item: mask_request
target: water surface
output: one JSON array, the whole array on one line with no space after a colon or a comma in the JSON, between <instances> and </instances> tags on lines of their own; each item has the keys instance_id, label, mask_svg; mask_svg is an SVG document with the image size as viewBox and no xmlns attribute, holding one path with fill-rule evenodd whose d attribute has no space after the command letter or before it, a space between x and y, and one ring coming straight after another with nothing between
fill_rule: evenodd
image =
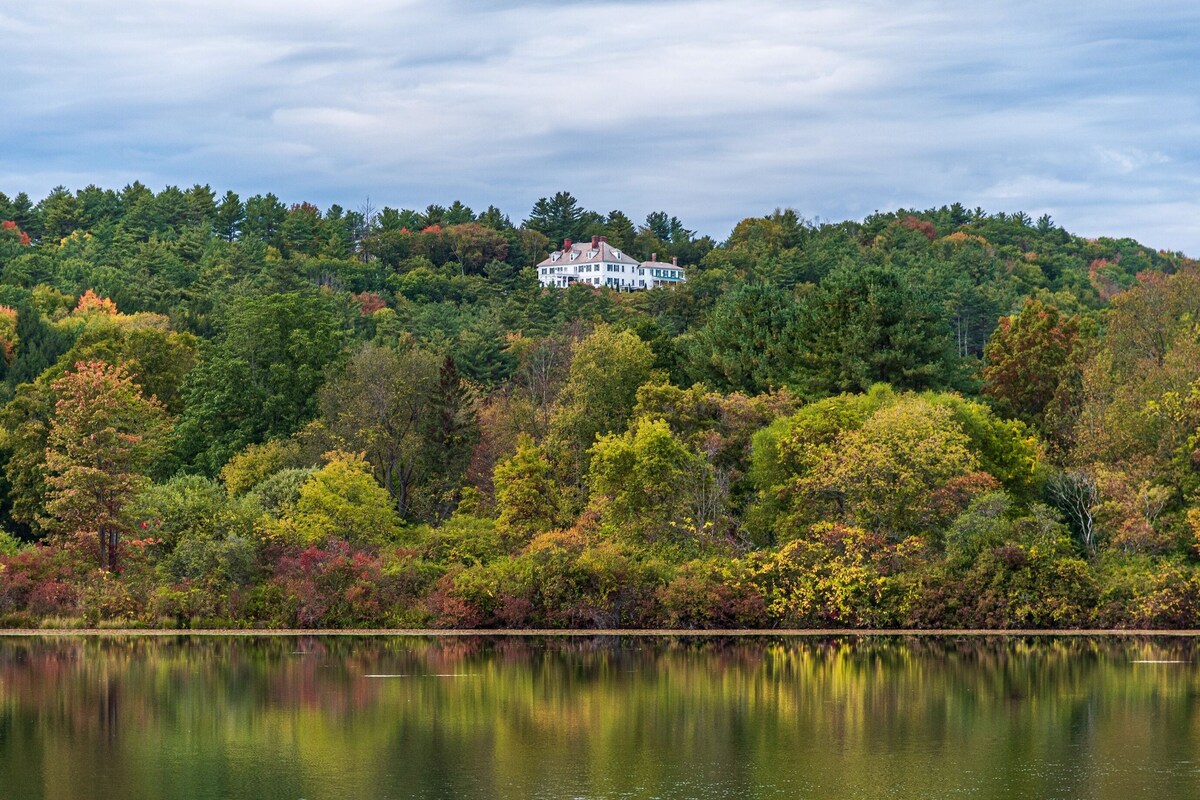
<instances>
[{"instance_id":1,"label":"water surface","mask_svg":"<svg viewBox=\"0 0 1200 800\"><path fill-rule=\"evenodd\" d=\"M82 798L622 798L1079 798L1200 797L1200 677L1196 642L1190 639L833 637L829 638L453 637L140 637L0 637L0 798Z\"/></svg>"}]
</instances>

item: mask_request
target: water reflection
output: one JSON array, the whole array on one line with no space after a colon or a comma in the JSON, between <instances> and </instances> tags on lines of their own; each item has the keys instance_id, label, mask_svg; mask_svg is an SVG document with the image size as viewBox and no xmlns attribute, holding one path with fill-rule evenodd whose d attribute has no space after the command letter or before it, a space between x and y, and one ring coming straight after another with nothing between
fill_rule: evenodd
<instances>
[{"instance_id":1,"label":"water reflection","mask_svg":"<svg viewBox=\"0 0 1200 800\"><path fill-rule=\"evenodd\" d=\"M1008 797L1107 798L1200 796L1200 711L1196 645L1192 639L1063 639L845 637L815 639L557 638L261 637L27 638L0 637L0 772L5 798L186 798L633 797Z\"/></svg>"}]
</instances>

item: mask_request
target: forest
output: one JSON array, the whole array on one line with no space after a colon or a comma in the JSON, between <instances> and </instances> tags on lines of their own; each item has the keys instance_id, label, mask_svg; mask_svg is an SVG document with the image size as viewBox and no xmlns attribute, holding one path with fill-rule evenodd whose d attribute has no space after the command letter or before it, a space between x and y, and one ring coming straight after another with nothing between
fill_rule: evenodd
<instances>
[{"instance_id":1,"label":"forest","mask_svg":"<svg viewBox=\"0 0 1200 800\"><path fill-rule=\"evenodd\" d=\"M699 235L665 211L637 223L621 211L591 212L566 191L541 199L519 223L495 207L340 208L170 186L156 192L136 182L119 190L57 188L40 200L0 193L0 627L321 628L1189 628L1200 627L1200 263L1123 238L1082 239L1045 217L951 206L873 214L860 221L818 222L785 209L740 221L723 242ZM640 260L679 258L687 283L628 294L587 286L541 289L532 266L563 242L600 235Z\"/></svg>"}]
</instances>

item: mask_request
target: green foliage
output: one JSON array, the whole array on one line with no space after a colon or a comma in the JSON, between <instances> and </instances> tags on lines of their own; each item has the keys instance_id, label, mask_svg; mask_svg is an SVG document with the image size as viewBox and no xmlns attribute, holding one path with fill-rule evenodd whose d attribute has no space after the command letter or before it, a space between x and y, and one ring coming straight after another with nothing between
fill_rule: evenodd
<instances>
[{"instance_id":1,"label":"green foliage","mask_svg":"<svg viewBox=\"0 0 1200 800\"><path fill-rule=\"evenodd\" d=\"M932 538L976 495L998 485L998 480L1017 490L1029 490L1037 464L1035 446L1023 436L1023 429L995 419L985 407L948 394L897 395L887 386L875 386L867 395L842 395L815 403L757 432L750 472L759 498L748 518L757 541L789 540L808 525L823 519L837 519L897 538L925 533Z\"/></svg>"},{"instance_id":2,"label":"green foliage","mask_svg":"<svg viewBox=\"0 0 1200 800\"><path fill-rule=\"evenodd\" d=\"M8 531L0 530L0 556L12 556L18 553L24 545L24 543Z\"/></svg>"},{"instance_id":3,"label":"green foliage","mask_svg":"<svg viewBox=\"0 0 1200 800\"><path fill-rule=\"evenodd\" d=\"M300 488L306 484L317 470L316 466L305 468L286 468L273 473L257 483L249 493L249 498L263 508L264 512L275 518L285 517L291 514L300 496Z\"/></svg>"},{"instance_id":4,"label":"green foliage","mask_svg":"<svg viewBox=\"0 0 1200 800\"><path fill-rule=\"evenodd\" d=\"M392 508L386 491L375 480L367 463L359 457L343 453L334 453L326 465L314 473L300 488L293 512L281 522L283 537L307 544L319 543L334 538L360 544L384 543L393 541L399 533L400 521Z\"/></svg>"},{"instance_id":5,"label":"green foliage","mask_svg":"<svg viewBox=\"0 0 1200 800\"><path fill-rule=\"evenodd\" d=\"M575 345L569 373L552 418L550 435L553 443L566 451L571 477L578 478L586 472L589 450L599 435L624 432L636 399L637 389L649 378L653 355L649 347L630 331L617 331L608 326L599 326L592 334Z\"/></svg>"},{"instance_id":6,"label":"green foliage","mask_svg":"<svg viewBox=\"0 0 1200 800\"><path fill-rule=\"evenodd\" d=\"M418 542L428 562L440 565L462 564L468 567L490 563L504 555L508 549L498 530L498 524L491 520L456 514L437 527L425 525L413 530L410 536Z\"/></svg>"},{"instance_id":7,"label":"green foliage","mask_svg":"<svg viewBox=\"0 0 1200 800\"><path fill-rule=\"evenodd\" d=\"M456 494L474 438L474 422L468 398L454 364L408 343L396 349L370 345L359 347L342 369L334 373L319 394L321 422L332 447L363 453L376 478L386 489L402 517L435 518L445 517L456 503Z\"/></svg>"},{"instance_id":8,"label":"green foliage","mask_svg":"<svg viewBox=\"0 0 1200 800\"><path fill-rule=\"evenodd\" d=\"M642 418L636 421L632 429L626 433L602 436L591 449L591 468L589 476L593 497L604 498L603 513L614 529L653 541L660 539L684 539L696 533L697 520L689 515L696 483L703 480L705 473L703 465L674 435L665 421Z\"/></svg>"},{"instance_id":9,"label":"green foliage","mask_svg":"<svg viewBox=\"0 0 1200 800\"><path fill-rule=\"evenodd\" d=\"M261 484L264 480L284 469L295 466L301 456L301 447L297 441L275 439L261 444L248 446L234 456L222 467L219 476L229 494L236 496L245 494Z\"/></svg>"},{"instance_id":10,"label":"green foliage","mask_svg":"<svg viewBox=\"0 0 1200 800\"><path fill-rule=\"evenodd\" d=\"M552 477L551 466L541 450L530 437L526 436L518 440L516 451L510 459L496 466L494 477L496 502L498 511L497 528L508 541L524 542L555 527L561 512L558 506L559 491Z\"/></svg>"},{"instance_id":11,"label":"green foliage","mask_svg":"<svg viewBox=\"0 0 1200 800\"><path fill-rule=\"evenodd\" d=\"M791 383L796 373L798 308L789 293L769 284L743 284L721 298L710 315L706 324L694 333L688 342L689 360L694 377L723 392L736 391L759 393Z\"/></svg>"},{"instance_id":12,"label":"green foliage","mask_svg":"<svg viewBox=\"0 0 1200 800\"><path fill-rule=\"evenodd\" d=\"M218 341L202 350L200 361L188 376L182 390L186 410L179 424L180 452L184 462L207 474L215 474L230 456L247 445L291 433L316 411L316 393L323 381L325 368L340 356L346 333L346 308L331 297L319 293L295 292L234 300Z\"/></svg>"},{"instance_id":13,"label":"green foliage","mask_svg":"<svg viewBox=\"0 0 1200 800\"><path fill-rule=\"evenodd\" d=\"M247 584L257 571L257 538L255 527L262 510L257 503L245 497L232 497L217 483L199 476L179 476L164 483L145 488L124 510L130 528L143 538L152 539L156 559L173 579L232 584Z\"/></svg>"},{"instance_id":14,"label":"green foliage","mask_svg":"<svg viewBox=\"0 0 1200 800\"><path fill-rule=\"evenodd\" d=\"M965 478L978 468L978 460L969 447L970 441L948 411L918 398L907 398L876 411L859 429L843 432L832 452L797 484L797 492L811 502L832 501L836 514L869 529L897 537L935 529L944 515L942 496L954 481Z\"/></svg>"},{"instance_id":15,"label":"green foliage","mask_svg":"<svg viewBox=\"0 0 1200 800\"><path fill-rule=\"evenodd\" d=\"M801 296L796 341L800 362L794 374L795 385L806 395L817 397L848 391L865 391L874 383L885 382L902 389L944 388L953 386L958 382L946 323L938 319L929 297L895 269L879 267L850 267L834 270L813 290Z\"/></svg>"}]
</instances>

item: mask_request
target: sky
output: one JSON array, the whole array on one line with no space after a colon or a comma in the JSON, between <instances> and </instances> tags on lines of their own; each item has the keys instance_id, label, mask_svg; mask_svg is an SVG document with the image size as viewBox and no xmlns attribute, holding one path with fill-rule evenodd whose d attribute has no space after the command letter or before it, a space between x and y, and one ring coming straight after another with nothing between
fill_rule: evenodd
<instances>
[{"instance_id":1,"label":"sky","mask_svg":"<svg viewBox=\"0 0 1200 800\"><path fill-rule=\"evenodd\" d=\"M35 4L0 3L0 192L43 197L55 186L119 188L137 179L154 189L200 183L246 196L272 191L286 202L408 208L462 201L478 211L495 204L519 224L537 199L566 189L592 211L622 210L637 222L656 209L677 216L690 228L723 241L738 220L787 206L816 222L860 219L873 212L951 204L1051 218L1080 236L1128 236L1156 248L1200 256L1200 8L1196 2L1052 1L903 2L511 0L357 0L353 4L311 0L41 0Z\"/></svg>"}]
</instances>

